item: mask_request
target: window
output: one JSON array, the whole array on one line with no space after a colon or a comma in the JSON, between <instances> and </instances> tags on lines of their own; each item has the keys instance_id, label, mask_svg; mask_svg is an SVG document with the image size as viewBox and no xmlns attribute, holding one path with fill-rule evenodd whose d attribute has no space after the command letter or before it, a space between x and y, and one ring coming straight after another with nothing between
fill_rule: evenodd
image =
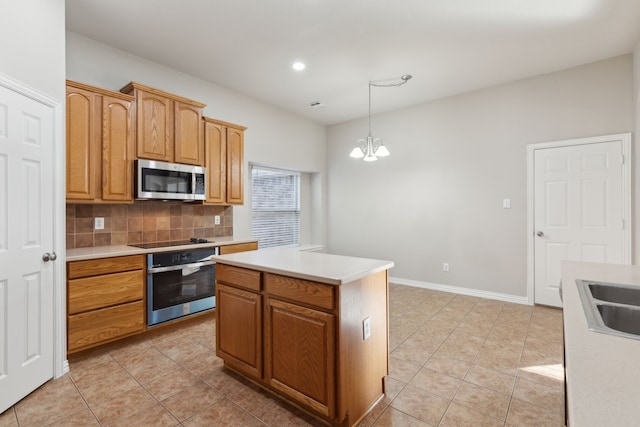
<instances>
[{"instance_id":1,"label":"window","mask_svg":"<svg viewBox=\"0 0 640 427\"><path fill-rule=\"evenodd\" d=\"M260 248L299 245L300 223L300 174L297 172L252 166L252 236L259 239Z\"/></svg>"}]
</instances>

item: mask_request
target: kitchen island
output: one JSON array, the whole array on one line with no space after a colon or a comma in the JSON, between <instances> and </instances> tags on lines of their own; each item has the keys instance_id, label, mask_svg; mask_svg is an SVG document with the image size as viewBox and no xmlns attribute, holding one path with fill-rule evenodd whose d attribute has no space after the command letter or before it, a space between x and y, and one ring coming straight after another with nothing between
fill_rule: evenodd
<instances>
[{"instance_id":1,"label":"kitchen island","mask_svg":"<svg viewBox=\"0 0 640 427\"><path fill-rule=\"evenodd\" d=\"M562 273L563 310L564 327L567 406L567 425L584 427L593 426L636 426L640 417L640 394L639 390L640 378L640 370L637 365L640 360L640 340L594 332L589 329L575 280L577 279L634 285L640 286L640 267L636 266L564 261Z\"/></svg>"},{"instance_id":2,"label":"kitchen island","mask_svg":"<svg viewBox=\"0 0 640 427\"><path fill-rule=\"evenodd\" d=\"M226 366L309 413L334 425L349 426L357 424L384 395L384 379L388 372L388 269L393 266L393 262L286 249L265 249L234 254L211 257L217 263L216 276L217 323L216 328L216 354L223 359Z\"/></svg>"}]
</instances>

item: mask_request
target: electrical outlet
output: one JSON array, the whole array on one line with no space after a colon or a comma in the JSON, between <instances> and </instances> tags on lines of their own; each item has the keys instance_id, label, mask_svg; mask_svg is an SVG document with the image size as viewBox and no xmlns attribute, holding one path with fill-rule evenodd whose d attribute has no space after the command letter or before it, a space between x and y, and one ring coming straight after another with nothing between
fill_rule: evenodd
<instances>
[{"instance_id":1,"label":"electrical outlet","mask_svg":"<svg viewBox=\"0 0 640 427\"><path fill-rule=\"evenodd\" d=\"M104 228L104 218L102 217L96 217L95 220L94 229L97 230L103 230Z\"/></svg>"},{"instance_id":2,"label":"electrical outlet","mask_svg":"<svg viewBox=\"0 0 640 427\"><path fill-rule=\"evenodd\" d=\"M363 340L364 340L368 339L371 335L371 322L370 317L368 317L363 320Z\"/></svg>"},{"instance_id":3,"label":"electrical outlet","mask_svg":"<svg viewBox=\"0 0 640 427\"><path fill-rule=\"evenodd\" d=\"M511 200L509 199L503 199L503 208L506 209L510 209L511 207Z\"/></svg>"},{"instance_id":4,"label":"electrical outlet","mask_svg":"<svg viewBox=\"0 0 640 427\"><path fill-rule=\"evenodd\" d=\"M442 268L444 272L449 272L449 264L447 263L443 263Z\"/></svg>"},{"instance_id":5,"label":"electrical outlet","mask_svg":"<svg viewBox=\"0 0 640 427\"><path fill-rule=\"evenodd\" d=\"M214 216L214 221L215 225L219 225L220 223L220 217L221 216L218 215Z\"/></svg>"}]
</instances>

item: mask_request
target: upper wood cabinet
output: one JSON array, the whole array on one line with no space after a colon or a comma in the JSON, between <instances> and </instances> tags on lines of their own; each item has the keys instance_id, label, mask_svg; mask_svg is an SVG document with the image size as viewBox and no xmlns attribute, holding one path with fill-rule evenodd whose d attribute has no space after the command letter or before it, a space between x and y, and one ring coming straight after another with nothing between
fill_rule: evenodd
<instances>
[{"instance_id":1,"label":"upper wood cabinet","mask_svg":"<svg viewBox=\"0 0 640 427\"><path fill-rule=\"evenodd\" d=\"M66 100L66 199L71 202L133 202L133 185L134 131L133 97L68 80L67 79Z\"/></svg>"},{"instance_id":2,"label":"upper wood cabinet","mask_svg":"<svg viewBox=\"0 0 640 427\"><path fill-rule=\"evenodd\" d=\"M205 166L207 170L207 198L206 203L223 204L243 204L244 200L243 184L244 172L244 135L245 127L204 117L204 134Z\"/></svg>"},{"instance_id":3,"label":"upper wood cabinet","mask_svg":"<svg viewBox=\"0 0 640 427\"><path fill-rule=\"evenodd\" d=\"M150 87L131 82L120 91L135 96L137 120L138 125L136 135L137 157L155 160L204 166L204 154L201 121L204 104Z\"/></svg>"}]
</instances>

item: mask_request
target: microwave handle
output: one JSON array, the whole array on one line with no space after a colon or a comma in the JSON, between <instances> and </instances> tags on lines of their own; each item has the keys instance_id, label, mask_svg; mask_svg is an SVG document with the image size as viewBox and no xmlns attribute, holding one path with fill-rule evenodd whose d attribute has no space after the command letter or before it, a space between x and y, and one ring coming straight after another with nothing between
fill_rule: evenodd
<instances>
[{"instance_id":1,"label":"microwave handle","mask_svg":"<svg viewBox=\"0 0 640 427\"><path fill-rule=\"evenodd\" d=\"M206 261L202 262L187 264L183 264L172 266L164 267L150 268L146 269L149 274L153 274L166 272L180 270L184 268L196 268L210 265L214 265L215 263L211 261Z\"/></svg>"}]
</instances>

